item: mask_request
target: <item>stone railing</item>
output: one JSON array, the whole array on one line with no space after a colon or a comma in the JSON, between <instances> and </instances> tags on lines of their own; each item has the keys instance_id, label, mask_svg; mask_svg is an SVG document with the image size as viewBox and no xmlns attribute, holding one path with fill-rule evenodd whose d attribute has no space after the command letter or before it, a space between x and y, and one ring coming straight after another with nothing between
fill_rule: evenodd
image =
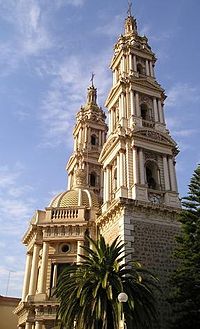
<instances>
[{"instance_id":1,"label":"stone railing","mask_svg":"<svg viewBox=\"0 0 200 329\"><path fill-rule=\"evenodd\" d=\"M150 128L154 128L155 127L155 123L153 121L145 120L143 118L142 123L142 125L145 127Z\"/></svg>"},{"instance_id":2,"label":"stone railing","mask_svg":"<svg viewBox=\"0 0 200 329\"><path fill-rule=\"evenodd\" d=\"M79 209L71 209L68 208L64 209L52 209L51 214L51 219L75 219L79 217Z\"/></svg>"}]
</instances>

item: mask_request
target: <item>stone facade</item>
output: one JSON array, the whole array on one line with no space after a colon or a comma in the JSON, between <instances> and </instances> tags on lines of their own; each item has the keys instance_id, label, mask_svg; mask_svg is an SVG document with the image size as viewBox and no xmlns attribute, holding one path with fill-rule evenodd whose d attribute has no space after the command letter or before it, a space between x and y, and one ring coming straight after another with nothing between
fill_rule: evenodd
<instances>
[{"instance_id":1,"label":"stone facade","mask_svg":"<svg viewBox=\"0 0 200 329\"><path fill-rule=\"evenodd\" d=\"M164 104L166 96L163 89L156 80L154 69L156 58L149 45L146 37L139 36L135 19L130 13L125 21L125 30L118 40L114 48L114 53L111 63L111 68L113 75L113 84L106 101L108 112L109 130L105 122L105 114L97 104L97 91L93 84L88 88L86 104L80 108L73 133L74 139L74 151L67 164L68 180L68 190L56 196L45 210L36 212L22 241L27 246L27 256L22 299L15 311L18 316L18 328L23 329L53 329L56 325L56 312L58 304L53 294L59 274L64 267L74 262L80 262L81 247L85 242L85 238L87 234L95 238L99 230L109 243L119 236L121 240L125 242L128 249L132 251L132 257L137 259L146 267L154 272L160 279L164 295L159 297L161 324L161 329L167 329L167 322L170 312L164 299L167 289L167 282L168 276L175 267L172 255L175 243L174 237L180 229L177 220L180 210L180 203L177 186L175 168L175 158L178 153L177 145L170 135L165 123Z\"/></svg>"}]
</instances>

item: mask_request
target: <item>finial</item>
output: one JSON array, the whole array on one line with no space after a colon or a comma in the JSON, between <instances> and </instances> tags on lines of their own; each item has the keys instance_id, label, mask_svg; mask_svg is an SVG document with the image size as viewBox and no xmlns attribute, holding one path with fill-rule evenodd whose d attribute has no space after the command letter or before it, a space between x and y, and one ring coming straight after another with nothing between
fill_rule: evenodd
<instances>
[{"instance_id":1,"label":"finial","mask_svg":"<svg viewBox=\"0 0 200 329\"><path fill-rule=\"evenodd\" d=\"M92 71L92 75L90 80L92 84L92 87L94 87L94 77L95 75Z\"/></svg>"},{"instance_id":2,"label":"finial","mask_svg":"<svg viewBox=\"0 0 200 329\"><path fill-rule=\"evenodd\" d=\"M132 2L130 1L128 1L128 11L127 12L128 16L132 16L131 7L132 9Z\"/></svg>"}]
</instances>

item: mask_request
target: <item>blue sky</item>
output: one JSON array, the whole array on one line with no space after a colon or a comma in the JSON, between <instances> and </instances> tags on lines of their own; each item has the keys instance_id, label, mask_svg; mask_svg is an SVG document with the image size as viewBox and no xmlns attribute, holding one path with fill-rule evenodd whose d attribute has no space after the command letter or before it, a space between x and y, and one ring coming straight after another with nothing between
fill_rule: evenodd
<instances>
[{"instance_id":1,"label":"blue sky","mask_svg":"<svg viewBox=\"0 0 200 329\"><path fill-rule=\"evenodd\" d=\"M95 72L95 84L98 88L98 102L103 106L111 84L111 74L109 67L113 46L118 37L122 32L127 9L127 0L0 0L0 111L1 115L0 146L1 151L0 166L0 294L5 295L6 291L10 296L20 296L25 262L25 248L20 241L35 209L43 209L55 194L66 189L67 180L65 166L72 149L72 130L76 113L85 100L86 90L90 80L91 72ZM168 96L165 106L165 114L171 134L178 143L181 151L177 159L177 171L180 195L186 195L188 183L194 169L200 161L199 140L200 105L199 56L200 50L199 37L200 23L199 18L200 0L162 0L134 0L133 12L137 19L139 32L146 35L158 59L156 69L157 79L165 89ZM10 272L10 281L7 289L9 270Z\"/></svg>"}]
</instances>

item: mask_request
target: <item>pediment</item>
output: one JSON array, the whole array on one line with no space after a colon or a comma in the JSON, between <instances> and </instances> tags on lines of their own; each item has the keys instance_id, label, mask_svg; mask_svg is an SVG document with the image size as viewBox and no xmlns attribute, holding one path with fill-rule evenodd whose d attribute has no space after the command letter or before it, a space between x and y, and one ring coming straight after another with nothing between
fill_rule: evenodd
<instances>
[{"instance_id":1,"label":"pediment","mask_svg":"<svg viewBox=\"0 0 200 329\"><path fill-rule=\"evenodd\" d=\"M154 130L148 129L141 129L133 132L133 136L136 137L154 141L154 142L172 146L175 147L177 146L176 142L168 135L162 133Z\"/></svg>"},{"instance_id":2,"label":"pediment","mask_svg":"<svg viewBox=\"0 0 200 329\"><path fill-rule=\"evenodd\" d=\"M146 80L145 78L137 78L133 77L134 83L135 83L140 86L148 89L152 89L156 91L163 92L164 92L164 89L162 88L161 87L157 82L153 81Z\"/></svg>"},{"instance_id":3,"label":"pediment","mask_svg":"<svg viewBox=\"0 0 200 329\"><path fill-rule=\"evenodd\" d=\"M101 163L101 160L104 154L114 145L118 138L118 135L116 134L112 134L114 135L111 135L105 143L103 147L100 155L99 160Z\"/></svg>"}]
</instances>

